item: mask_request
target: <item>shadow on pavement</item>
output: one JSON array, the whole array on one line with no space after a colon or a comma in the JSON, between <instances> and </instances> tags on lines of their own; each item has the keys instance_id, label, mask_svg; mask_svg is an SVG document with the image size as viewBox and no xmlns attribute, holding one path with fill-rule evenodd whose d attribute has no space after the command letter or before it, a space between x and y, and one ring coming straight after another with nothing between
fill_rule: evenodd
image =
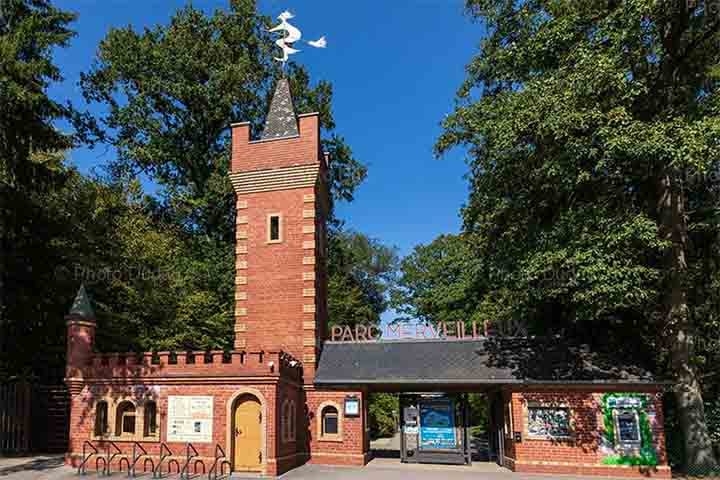
<instances>
[{"instance_id":1,"label":"shadow on pavement","mask_svg":"<svg viewBox=\"0 0 720 480\"><path fill-rule=\"evenodd\" d=\"M0 476L5 476L19 472L33 470L37 471L48 470L58 468L64 466L64 460L62 456L55 457L29 458L25 462L17 458L18 462L11 465L4 465L0 464Z\"/></svg>"}]
</instances>

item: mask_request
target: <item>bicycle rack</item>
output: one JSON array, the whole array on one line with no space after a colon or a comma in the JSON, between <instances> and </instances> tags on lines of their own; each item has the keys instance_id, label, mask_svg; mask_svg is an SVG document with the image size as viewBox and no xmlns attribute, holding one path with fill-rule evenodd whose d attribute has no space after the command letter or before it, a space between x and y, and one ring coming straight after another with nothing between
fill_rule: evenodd
<instances>
[{"instance_id":1,"label":"bicycle rack","mask_svg":"<svg viewBox=\"0 0 720 480\"><path fill-rule=\"evenodd\" d=\"M162 478L162 463L167 457L172 455L172 452L163 441L160 446L160 458L157 465L153 468L153 478ZM170 465L170 462L168 462L168 469Z\"/></svg>"},{"instance_id":2,"label":"bicycle rack","mask_svg":"<svg viewBox=\"0 0 720 480\"><path fill-rule=\"evenodd\" d=\"M196 459L193 463L193 474L197 476L198 466L199 463L202 467L202 475L206 475L206 468L204 462L200 459ZM189 471L188 474L188 478L190 478L189 475Z\"/></svg>"},{"instance_id":3,"label":"bicycle rack","mask_svg":"<svg viewBox=\"0 0 720 480\"><path fill-rule=\"evenodd\" d=\"M137 463L143 456L147 456L147 451L137 442L133 443L132 457L132 461L128 466L128 477L136 477L136 467ZM151 471L154 471L154 461L150 458L145 458L143 465L143 471L147 471L147 462L149 461L152 466Z\"/></svg>"},{"instance_id":4,"label":"bicycle rack","mask_svg":"<svg viewBox=\"0 0 720 480\"><path fill-rule=\"evenodd\" d=\"M228 459L227 461L226 455L220 444L216 444L215 453L215 458L212 466L208 472L208 480L218 480L218 474L217 470L219 464L219 469L220 477L224 476L223 466L227 464L229 468L232 467Z\"/></svg>"},{"instance_id":5,"label":"bicycle rack","mask_svg":"<svg viewBox=\"0 0 720 480\"><path fill-rule=\"evenodd\" d=\"M172 473L172 469L171 467L173 463L176 465L176 473L180 474L180 466L179 461L175 459L172 459L168 461L168 474L170 474Z\"/></svg>"},{"instance_id":6,"label":"bicycle rack","mask_svg":"<svg viewBox=\"0 0 720 480\"><path fill-rule=\"evenodd\" d=\"M105 457L99 457L96 459L95 466L96 474L99 476L103 475L105 470L107 466L107 461ZM99 462L103 461L103 466L102 470L102 474L99 467Z\"/></svg>"},{"instance_id":7,"label":"bicycle rack","mask_svg":"<svg viewBox=\"0 0 720 480\"><path fill-rule=\"evenodd\" d=\"M119 464L119 468L118 470L121 474L123 466L123 460L126 464L128 473L128 476L131 476L129 475L130 469L130 460L126 457L128 456L124 456L120 459Z\"/></svg>"},{"instance_id":8,"label":"bicycle rack","mask_svg":"<svg viewBox=\"0 0 720 480\"><path fill-rule=\"evenodd\" d=\"M83 460L78 467L77 475L83 475L83 476L87 474L86 470L86 466L85 466L87 462L92 456L97 454L98 452L97 448L89 441L85 441L83 444L82 449ZM86 455L86 446L89 446L92 450L92 452Z\"/></svg>"},{"instance_id":9,"label":"bicycle rack","mask_svg":"<svg viewBox=\"0 0 720 480\"><path fill-rule=\"evenodd\" d=\"M146 458L143 462L143 472L147 472L147 462L150 462L151 467L150 471L153 472L154 472L155 467L154 462L151 458Z\"/></svg>"},{"instance_id":10,"label":"bicycle rack","mask_svg":"<svg viewBox=\"0 0 720 480\"><path fill-rule=\"evenodd\" d=\"M123 454L122 450L117 446L114 442L110 441L107 446L106 453L105 462L103 470L102 475L106 476L110 476L111 472L111 465L114 458L119 455ZM122 460L124 459L129 463L127 457L123 457L120 461L120 472L122 465ZM111 447L115 449L115 452L111 454ZM96 470L98 462L96 459Z\"/></svg>"},{"instance_id":11,"label":"bicycle rack","mask_svg":"<svg viewBox=\"0 0 720 480\"><path fill-rule=\"evenodd\" d=\"M180 471L180 479L190 480L190 473L189 468L191 460L199 455L196 449L191 443L186 443L186 461L184 465ZM202 463L202 461L198 459L195 463L195 470L198 461ZM205 472L205 468L203 463L203 475ZM193 452L191 456L191 451Z\"/></svg>"}]
</instances>

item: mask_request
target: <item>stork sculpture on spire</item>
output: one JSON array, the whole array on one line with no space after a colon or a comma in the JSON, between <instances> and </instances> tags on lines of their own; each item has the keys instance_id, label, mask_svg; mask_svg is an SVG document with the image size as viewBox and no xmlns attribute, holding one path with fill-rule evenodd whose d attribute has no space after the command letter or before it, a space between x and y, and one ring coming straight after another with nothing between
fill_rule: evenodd
<instances>
[{"instance_id":1,"label":"stork sculpture on spire","mask_svg":"<svg viewBox=\"0 0 720 480\"><path fill-rule=\"evenodd\" d=\"M275 43L282 51L282 57L274 57L275 60L281 62L283 66L283 71L290 55L297 53L301 50L294 48L294 44L302 39L302 32L287 21L295 17L292 13L286 10L277 17L281 22L277 25L269 29L268 32L285 32L284 36L276 40ZM305 42L309 45L316 48L325 48L327 44L325 37L323 36L317 40Z\"/></svg>"}]
</instances>

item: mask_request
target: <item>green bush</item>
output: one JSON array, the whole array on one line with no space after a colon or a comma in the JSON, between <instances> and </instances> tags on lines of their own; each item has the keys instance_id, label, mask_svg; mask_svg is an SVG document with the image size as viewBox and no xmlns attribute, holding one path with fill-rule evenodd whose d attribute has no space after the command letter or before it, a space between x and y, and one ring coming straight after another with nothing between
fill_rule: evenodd
<instances>
[{"instance_id":1,"label":"green bush","mask_svg":"<svg viewBox=\"0 0 720 480\"><path fill-rule=\"evenodd\" d=\"M399 415L399 402L397 394L381 393L374 393L369 395L369 416L370 434L372 439L392 436L396 432Z\"/></svg>"}]
</instances>

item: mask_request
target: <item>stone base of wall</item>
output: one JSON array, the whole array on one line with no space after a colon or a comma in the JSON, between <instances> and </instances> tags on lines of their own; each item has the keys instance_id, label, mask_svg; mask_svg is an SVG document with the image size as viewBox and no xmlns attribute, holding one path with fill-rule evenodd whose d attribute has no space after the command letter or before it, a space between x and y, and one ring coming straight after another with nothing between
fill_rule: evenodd
<instances>
[{"instance_id":1,"label":"stone base of wall","mask_svg":"<svg viewBox=\"0 0 720 480\"><path fill-rule=\"evenodd\" d=\"M324 465L347 466L364 466L371 460L372 456L370 453L360 454L341 454L317 452L318 453L313 453L307 463Z\"/></svg>"},{"instance_id":2,"label":"stone base of wall","mask_svg":"<svg viewBox=\"0 0 720 480\"><path fill-rule=\"evenodd\" d=\"M582 475L612 477L635 478L648 478L669 479L672 477L670 467L666 466L650 467L621 466L611 465L573 464L554 462L521 462L506 458L505 463L506 467L516 472L523 473L552 474Z\"/></svg>"}]
</instances>

